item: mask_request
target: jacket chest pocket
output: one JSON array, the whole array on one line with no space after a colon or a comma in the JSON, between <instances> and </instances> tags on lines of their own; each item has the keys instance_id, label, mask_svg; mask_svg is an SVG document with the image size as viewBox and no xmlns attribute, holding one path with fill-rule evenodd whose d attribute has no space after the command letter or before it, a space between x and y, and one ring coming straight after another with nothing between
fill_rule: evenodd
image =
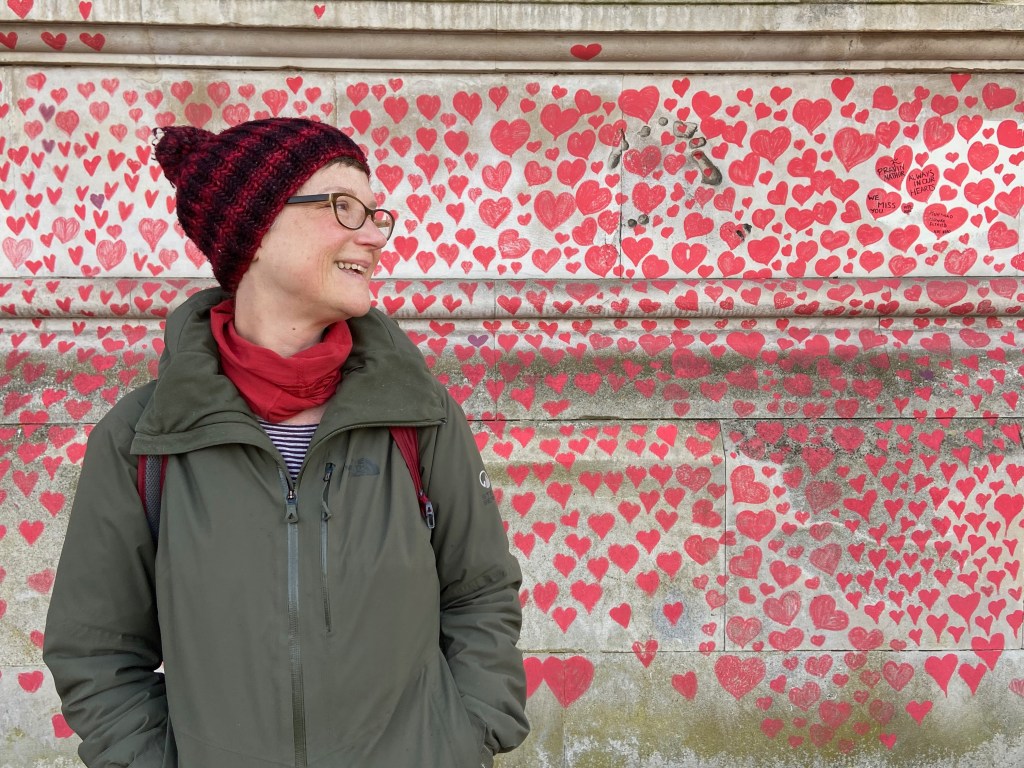
<instances>
[{"instance_id":1,"label":"jacket chest pocket","mask_svg":"<svg viewBox=\"0 0 1024 768\"><path fill-rule=\"evenodd\" d=\"M318 497L318 555L325 624L330 632L341 605L361 604L368 599L378 599L395 606L410 599L434 605L438 599L436 568L429 530L423 520L408 471L399 454L397 462L364 457L328 463L320 476L322 483Z\"/></svg>"}]
</instances>

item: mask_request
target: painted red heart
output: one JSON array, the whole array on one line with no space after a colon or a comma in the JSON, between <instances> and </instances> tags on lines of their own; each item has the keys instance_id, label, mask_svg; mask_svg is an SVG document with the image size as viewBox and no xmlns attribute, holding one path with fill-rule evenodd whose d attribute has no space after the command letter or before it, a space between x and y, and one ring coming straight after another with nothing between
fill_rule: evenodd
<instances>
[{"instance_id":1,"label":"painted red heart","mask_svg":"<svg viewBox=\"0 0 1024 768\"><path fill-rule=\"evenodd\" d=\"M563 708L568 707L586 693L592 682L594 675L594 666L589 660L579 655L563 658L552 656L545 659L542 665L545 681Z\"/></svg>"}]
</instances>

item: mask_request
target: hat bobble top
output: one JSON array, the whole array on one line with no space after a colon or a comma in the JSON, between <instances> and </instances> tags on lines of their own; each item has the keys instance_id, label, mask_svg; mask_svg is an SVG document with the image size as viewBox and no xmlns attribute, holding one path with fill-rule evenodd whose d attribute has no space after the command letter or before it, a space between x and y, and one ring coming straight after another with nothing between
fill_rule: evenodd
<instances>
[{"instance_id":1,"label":"hat bobble top","mask_svg":"<svg viewBox=\"0 0 1024 768\"><path fill-rule=\"evenodd\" d=\"M228 291L233 293L274 220L292 195L318 170L335 159L348 159L369 175L365 154L346 134L331 126L303 118L270 118L241 123L218 134L190 126L173 126L155 129L155 156L169 182L175 187L177 216L184 231L210 261L216 279Z\"/></svg>"}]
</instances>

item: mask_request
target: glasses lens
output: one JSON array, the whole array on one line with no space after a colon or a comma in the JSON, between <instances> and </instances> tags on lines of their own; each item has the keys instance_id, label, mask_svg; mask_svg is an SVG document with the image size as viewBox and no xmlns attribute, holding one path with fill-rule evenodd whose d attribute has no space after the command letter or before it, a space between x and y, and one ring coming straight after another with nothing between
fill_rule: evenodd
<instances>
[{"instance_id":1,"label":"glasses lens","mask_svg":"<svg viewBox=\"0 0 1024 768\"><path fill-rule=\"evenodd\" d=\"M376 210L373 215L372 220L374 224L386 238L390 238L394 224L394 219L387 211L381 210Z\"/></svg>"},{"instance_id":2,"label":"glasses lens","mask_svg":"<svg viewBox=\"0 0 1024 768\"><path fill-rule=\"evenodd\" d=\"M353 229L357 229L361 227L365 219L366 214L365 209L361 202L347 195L343 195L336 198L335 203L335 210L338 221L348 228Z\"/></svg>"}]
</instances>

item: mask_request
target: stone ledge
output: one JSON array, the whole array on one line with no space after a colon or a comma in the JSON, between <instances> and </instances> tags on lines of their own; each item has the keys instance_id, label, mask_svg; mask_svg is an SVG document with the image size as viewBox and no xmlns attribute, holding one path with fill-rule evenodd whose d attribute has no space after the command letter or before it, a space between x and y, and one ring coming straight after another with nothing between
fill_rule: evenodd
<instances>
[{"instance_id":1,"label":"stone ledge","mask_svg":"<svg viewBox=\"0 0 1024 768\"><path fill-rule=\"evenodd\" d=\"M3 58L9 64L30 65L230 67L248 69L302 68L329 71L541 71L545 70L591 72L766 71L875 70L1015 70L1024 56L1024 41L1018 29L966 29L955 32L945 29L893 32L884 29L816 30L812 24L803 29L731 29L695 32L659 27L657 32L608 28L552 30L446 30L386 28L365 30L291 28L284 31L261 27L116 24L29 23L0 28Z\"/></svg>"},{"instance_id":2,"label":"stone ledge","mask_svg":"<svg viewBox=\"0 0 1024 768\"><path fill-rule=\"evenodd\" d=\"M234 28L388 30L447 32L649 32L656 30L671 32L774 32L821 33L901 30L905 34L928 32L1010 31L1024 29L1024 12L1021 7L1006 3L948 2L767 2L755 4L739 2L570 2L498 2L491 0L472 2L376 2L368 0L314 4L305 0L238 0L228 3L184 3L173 0L150 0L94 4L83 12L82 5L56 0L20 1L0 9L6 23L39 22L93 27L98 24L199 25Z\"/></svg>"},{"instance_id":3,"label":"stone ledge","mask_svg":"<svg viewBox=\"0 0 1024 768\"><path fill-rule=\"evenodd\" d=\"M1020 386L1024 370L1024 319L986 318L821 318L573 319L547 319L444 320L406 319L400 323L437 377L473 419L547 422L615 418L646 422L701 419L863 420L932 417L947 426L955 420L984 421L1019 418L1024 409ZM38 425L95 423L126 391L157 375L157 359L164 346L158 321L58 319L9 322L0 337L0 423L32 432Z\"/></svg>"},{"instance_id":4,"label":"stone ledge","mask_svg":"<svg viewBox=\"0 0 1024 768\"><path fill-rule=\"evenodd\" d=\"M423 320L441 319L708 318L769 318L782 317L823 318L1017 316L1024 314L1024 276L979 277L774 279L759 281L742 279L578 280L510 279L498 280L452 279L438 280L379 279L371 285L379 308L396 318ZM0 282L0 318L49 319L89 318L113 320L160 319L195 291L214 285L212 279L150 279L16 278Z\"/></svg>"}]
</instances>

